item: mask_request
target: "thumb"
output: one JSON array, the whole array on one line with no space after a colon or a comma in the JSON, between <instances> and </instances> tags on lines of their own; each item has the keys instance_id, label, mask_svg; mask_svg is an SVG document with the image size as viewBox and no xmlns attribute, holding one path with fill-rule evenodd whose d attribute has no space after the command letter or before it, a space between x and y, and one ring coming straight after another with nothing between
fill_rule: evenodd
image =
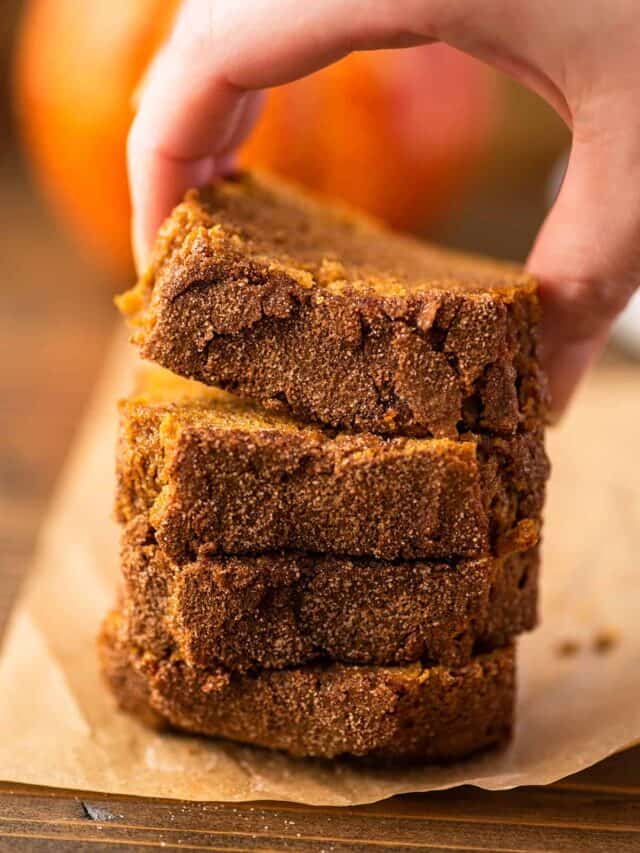
<instances>
[{"instance_id":1,"label":"thumb","mask_svg":"<svg viewBox=\"0 0 640 853\"><path fill-rule=\"evenodd\" d=\"M587 133L576 120L569 164L559 196L539 234L527 264L529 271L540 280L543 315L541 334L541 357L549 378L553 413L558 416L566 405L583 373L604 346L612 322L626 304L640 280L640 153L638 143L628 131Z\"/></svg>"}]
</instances>

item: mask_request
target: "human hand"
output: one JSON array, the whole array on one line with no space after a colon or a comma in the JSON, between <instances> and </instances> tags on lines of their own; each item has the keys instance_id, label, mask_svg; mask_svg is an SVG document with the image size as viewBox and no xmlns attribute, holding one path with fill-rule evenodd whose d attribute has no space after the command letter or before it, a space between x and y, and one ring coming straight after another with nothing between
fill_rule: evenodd
<instances>
[{"instance_id":1,"label":"human hand","mask_svg":"<svg viewBox=\"0 0 640 853\"><path fill-rule=\"evenodd\" d=\"M260 90L294 80L340 59L351 51L445 42L507 72L546 99L572 128L573 138L571 156L562 189L537 238L526 265L540 279L543 316L541 335L542 360L549 376L554 411L560 414L586 367L603 346L611 323L639 284L640 268L640 126L634 119L640 91L640 65L637 61L640 21L635 0L461 0L319 0L306 4L291 0L185 0L172 35L152 66L129 137L128 154L133 210L134 246L139 265L143 265L159 225L189 187L203 185L229 168L234 152L252 127L260 107Z\"/></svg>"}]
</instances>

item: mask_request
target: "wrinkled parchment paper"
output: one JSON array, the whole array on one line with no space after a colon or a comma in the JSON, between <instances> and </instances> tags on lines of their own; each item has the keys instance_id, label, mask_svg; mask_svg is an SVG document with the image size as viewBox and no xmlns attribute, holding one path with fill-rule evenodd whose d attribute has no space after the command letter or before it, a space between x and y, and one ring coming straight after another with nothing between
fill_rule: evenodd
<instances>
[{"instance_id":1,"label":"wrinkled parchment paper","mask_svg":"<svg viewBox=\"0 0 640 853\"><path fill-rule=\"evenodd\" d=\"M399 793L433 790L468 783L491 789L552 782L640 740L640 452L640 373L626 367L602 368L589 379L567 420L550 434L549 449L555 466L548 505L543 580L543 627L519 642L520 680L517 734L511 747L449 767L384 770L361 769L348 764L295 760L257 749L202 739L152 733L117 711L97 672L94 639L100 620L112 604L118 579L116 527L111 519L116 398L129 389L135 358L121 340L117 342L42 533L35 565L11 623L0 662L0 779L100 791L206 800L287 800L315 804L347 805L374 801Z\"/></svg>"}]
</instances>

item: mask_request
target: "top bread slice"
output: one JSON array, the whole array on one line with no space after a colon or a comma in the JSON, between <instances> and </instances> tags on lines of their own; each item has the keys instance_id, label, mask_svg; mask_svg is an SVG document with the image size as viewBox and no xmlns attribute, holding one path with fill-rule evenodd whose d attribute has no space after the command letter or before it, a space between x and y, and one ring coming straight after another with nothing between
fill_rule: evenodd
<instances>
[{"instance_id":1,"label":"top bread slice","mask_svg":"<svg viewBox=\"0 0 640 853\"><path fill-rule=\"evenodd\" d=\"M454 438L468 430L502 435L541 428L545 415L545 383L537 361L536 340L539 310L536 281L514 266L442 250L391 232L357 214L320 203L272 178L242 175L201 191L191 191L161 229L150 268L136 286L117 300L143 356L183 376L219 386L306 420L337 428L375 433Z\"/></svg>"}]
</instances>

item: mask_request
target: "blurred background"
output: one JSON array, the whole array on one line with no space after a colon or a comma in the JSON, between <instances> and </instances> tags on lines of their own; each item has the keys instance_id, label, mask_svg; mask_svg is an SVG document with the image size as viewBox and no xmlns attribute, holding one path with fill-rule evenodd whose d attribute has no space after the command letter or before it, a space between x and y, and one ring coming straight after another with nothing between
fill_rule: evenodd
<instances>
[{"instance_id":1,"label":"blurred background","mask_svg":"<svg viewBox=\"0 0 640 853\"><path fill-rule=\"evenodd\" d=\"M0 434L0 527L4 581L0 595L11 596L30 550L33 532L118 320L110 302L112 294L130 284L133 277L128 235L128 205L123 146L144 71L168 28L176 5L174 0L3 0L0 22L0 180L1 208L0 359ZM270 94L264 117L241 154L241 164L268 167L325 192L341 196L397 226L457 247L523 260L547 206L550 173L569 145L568 131L539 99L477 63L443 46L352 56L332 68Z\"/></svg>"}]
</instances>

